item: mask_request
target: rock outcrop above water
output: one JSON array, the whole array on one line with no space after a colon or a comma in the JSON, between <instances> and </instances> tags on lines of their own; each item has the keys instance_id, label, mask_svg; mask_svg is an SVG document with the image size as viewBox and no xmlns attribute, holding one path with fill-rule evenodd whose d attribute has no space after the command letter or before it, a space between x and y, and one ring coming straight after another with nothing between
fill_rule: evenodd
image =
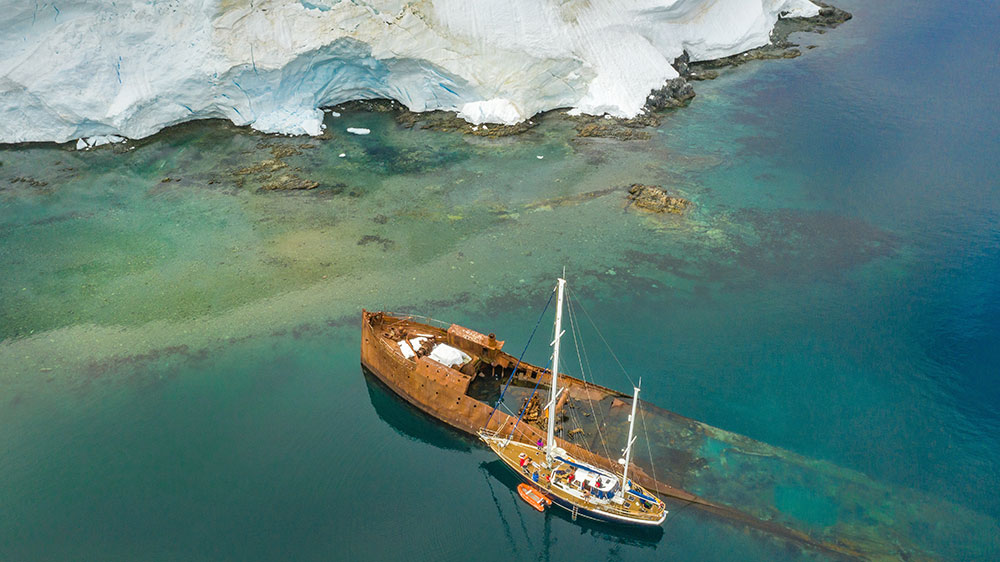
<instances>
[{"instance_id":1,"label":"rock outcrop above water","mask_svg":"<svg viewBox=\"0 0 1000 562\"><path fill-rule=\"evenodd\" d=\"M394 98L412 112L450 111L472 124L518 125L539 112L569 107L573 113L636 118L680 75L670 63L687 51L692 60L717 59L767 44L779 17L817 17L820 8L807 0L515 0L472 2L461 0L357 0L260 0L253 2L175 0L162 2L139 0L66 0L55 3L14 2L6 8L0 27L0 142L64 141L113 135L137 139L184 121L220 117L264 132L318 135L324 131L322 109L354 99ZM664 95L662 102L685 97ZM492 137L492 125L483 132Z\"/></svg>"},{"instance_id":2,"label":"rock outcrop above water","mask_svg":"<svg viewBox=\"0 0 1000 562\"><path fill-rule=\"evenodd\" d=\"M636 116L629 118L614 117L610 115L597 116L591 115L579 115L575 117L577 124L576 128L579 137L591 137L610 138L620 140L648 140L652 135L644 128L659 126L660 120L657 110L686 106L695 96L694 89L684 77L678 77L670 80L662 87L652 91L647 97L645 106ZM688 57L685 53L683 60Z\"/></svg>"},{"instance_id":3,"label":"rock outcrop above water","mask_svg":"<svg viewBox=\"0 0 1000 562\"><path fill-rule=\"evenodd\" d=\"M628 201L636 207L653 212L658 213L683 214L691 205L690 201L679 196L671 195L661 187L639 184L633 184L628 191Z\"/></svg>"}]
</instances>

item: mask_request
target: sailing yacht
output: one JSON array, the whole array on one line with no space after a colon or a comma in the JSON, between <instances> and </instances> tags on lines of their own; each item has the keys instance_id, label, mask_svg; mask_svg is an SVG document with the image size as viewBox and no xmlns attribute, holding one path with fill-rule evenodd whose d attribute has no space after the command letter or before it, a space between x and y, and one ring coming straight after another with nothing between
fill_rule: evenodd
<instances>
[{"instance_id":1,"label":"sailing yacht","mask_svg":"<svg viewBox=\"0 0 1000 562\"><path fill-rule=\"evenodd\" d=\"M559 387L559 362L563 304L566 281L559 277L557 284L557 304L554 328L553 352L549 398L547 405L547 434L544 442L540 437L535 443L518 440L524 433L516 434L513 426L508 434L505 426L498 429L488 429L489 424L478 431L478 435L502 461L547 500L569 511L574 519L580 516L602 521L634 525L654 526L663 523L667 514L665 503L629 478L632 450L636 439L633 435L640 388L635 385L627 441L619 464L624 465L621 474L580 460L558 446L555 436L555 412L562 391Z\"/></svg>"}]
</instances>

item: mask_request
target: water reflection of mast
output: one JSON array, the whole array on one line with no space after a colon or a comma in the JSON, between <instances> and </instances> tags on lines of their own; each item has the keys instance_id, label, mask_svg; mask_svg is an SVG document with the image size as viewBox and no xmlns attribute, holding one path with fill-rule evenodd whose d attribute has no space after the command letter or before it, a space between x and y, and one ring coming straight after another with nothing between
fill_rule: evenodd
<instances>
[{"instance_id":1,"label":"water reflection of mast","mask_svg":"<svg viewBox=\"0 0 1000 562\"><path fill-rule=\"evenodd\" d=\"M518 550L517 545L512 536L510 526L505 517L503 511L497 498L488 472L485 467L485 462L479 466L488 484L492 499L496 508L502 525L504 530L504 534L508 542L513 548L516 555Z\"/></svg>"},{"instance_id":2,"label":"water reflection of mast","mask_svg":"<svg viewBox=\"0 0 1000 562\"><path fill-rule=\"evenodd\" d=\"M544 550L543 551L543 562L550 562L551 558L551 522L552 518L551 513L545 513L543 519L543 538L542 536Z\"/></svg>"}]
</instances>

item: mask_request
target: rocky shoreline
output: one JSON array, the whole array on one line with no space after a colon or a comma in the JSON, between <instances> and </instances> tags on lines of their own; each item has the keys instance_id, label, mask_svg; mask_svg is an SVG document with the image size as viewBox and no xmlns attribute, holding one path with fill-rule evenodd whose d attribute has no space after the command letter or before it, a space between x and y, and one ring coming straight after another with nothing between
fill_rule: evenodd
<instances>
[{"instance_id":1,"label":"rocky shoreline","mask_svg":"<svg viewBox=\"0 0 1000 562\"><path fill-rule=\"evenodd\" d=\"M780 18L774 27L769 44L727 57L705 61L691 62L686 52L672 62L680 76L670 80L662 87L650 92L642 112L633 118L590 115L569 115L566 109L556 109L536 115L531 119L514 125L487 124L474 126L450 111L412 112L394 100L358 100L339 105L331 109L338 111L362 110L384 112L397 112L396 122L405 127L466 134L483 137L496 138L522 134L536 127L541 121L554 115L560 115L573 121L579 138L606 138L626 141L651 139L651 133L645 129L660 125L660 111L684 107L697 95L691 82L717 78L720 70L737 67L752 61L796 58L802 54L799 45L790 41L788 36L797 32L823 33L851 19L853 14L828 4L814 0L820 8L819 14L812 17Z\"/></svg>"},{"instance_id":2,"label":"rocky shoreline","mask_svg":"<svg viewBox=\"0 0 1000 562\"><path fill-rule=\"evenodd\" d=\"M728 57L691 63L686 60L677 60L674 65L683 78L690 80L702 80L713 79L719 75L717 70L736 67L753 61L797 58L802 54L798 44L789 41L789 37L792 33L801 32L825 33L827 29L832 29L854 17L849 12L819 1L814 1L820 8L819 14L809 18L780 18L771 33L771 42L767 45Z\"/></svg>"},{"instance_id":3,"label":"rocky shoreline","mask_svg":"<svg viewBox=\"0 0 1000 562\"><path fill-rule=\"evenodd\" d=\"M727 57L705 61L691 62L687 52L675 59L673 65L680 77L671 80L661 88L650 93L642 114L630 119L606 118L595 116L580 116L574 117L581 123L577 126L578 136L609 138L620 140L649 140L650 134L644 128L659 125L660 121L658 114L661 110L683 107L689 104L696 94L691 81L709 80L718 77L720 70L737 67L752 61L796 58L802 54L799 45L789 41L789 36L796 32L806 32L823 33L851 19L853 14L828 4L814 1L821 9L817 16L805 18L780 18L771 33L771 42L761 47Z\"/></svg>"},{"instance_id":4,"label":"rocky shoreline","mask_svg":"<svg viewBox=\"0 0 1000 562\"><path fill-rule=\"evenodd\" d=\"M474 125L468 122L454 112L438 110L415 113L393 99L356 100L323 109L329 112L369 111L395 113L395 121L403 127L452 132L488 138L498 138L523 134L533 129L541 122L556 115L574 121L578 138L603 138L627 141L643 141L651 138L651 133L645 129L660 125L662 111L687 106L697 93L690 82L717 78L722 70L737 67L752 61L796 58L802 54L799 45L790 41L789 36L796 32L823 33L851 19L851 13L819 1L813 1L821 8L818 15L811 17L791 17L779 19L772 30L770 44L730 56L711 60L691 62L686 51L671 64L680 76L670 80L661 88L651 91L641 113L633 118L623 118L583 114L571 116L567 109L556 109L540 113L527 120L513 125L491 124ZM126 139L122 142L92 145L75 141L60 144L68 150L110 150L120 153L133 149L145 139ZM290 177L264 188L273 190L309 189L313 187ZM327 131L315 138L322 139L330 138L331 132ZM38 143L18 143L7 146L32 145ZM285 136L254 132L263 136Z\"/></svg>"}]
</instances>

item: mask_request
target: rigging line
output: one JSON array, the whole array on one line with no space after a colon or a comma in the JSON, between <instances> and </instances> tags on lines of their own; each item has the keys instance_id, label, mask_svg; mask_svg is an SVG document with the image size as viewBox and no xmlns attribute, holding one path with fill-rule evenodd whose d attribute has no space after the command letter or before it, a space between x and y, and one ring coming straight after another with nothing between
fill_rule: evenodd
<instances>
[{"instance_id":1,"label":"rigging line","mask_svg":"<svg viewBox=\"0 0 1000 562\"><path fill-rule=\"evenodd\" d=\"M592 366L586 348L585 342L582 336L582 330L581 332L579 346L583 356L583 360L586 364L586 371L593 372ZM574 318L578 318L578 314L576 314L574 308ZM596 385L596 381L585 381ZM580 331L579 322L580 321L576 320L577 326Z\"/></svg>"},{"instance_id":2,"label":"rigging line","mask_svg":"<svg viewBox=\"0 0 1000 562\"><path fill-rule=\"evenodd\" d=\"M579 323L575 311L570 303L569 310L570 310L571 324L574 328L574 341L581 367L581 373L585 383L590 383L587 378L586 371L590 369L589 357L587 357L585 346L581 336L578 342L576 338L579 328ZM601 444L607 458L611 459L610 452L605 438L601 429L601 425L605 423L604 415L598 416L593 404L593 400L588 392L588 399L592 414ZM581 359L580 354L581 347L583 351L583 359ZM584 369L583 364L584 360L587 364L587 368Z\"/></svg>"},{"instance_id":3,"label":"rigging line","mask_svg":"<svg viewBox=\"0 0 1000 562\"><path fill-rule=\"evenodd\" d=\"M520 364L539 326L544 315L552 300L555 290L550 293L549 298L534 327L517 362L508 379L491 413L483 427L488 428L491 420L495 412L502 402L505 393L513 379Z\"/></svg>"},{"instance_id":4,"label":"rigging line","mask_svg":"<svg viewBox=\"0 0 1000 562\"><path fill-rule=\"evenodd\" d=\"M517 415L515 412L505 405L501 404L499 408L502 408L504 412L508 414L509 416L514 417ZM504 426L508 423L508 420L504 420L503 425L501 425L501 429ZM499 433L500 429L497 430Z\"/></svg>"},{"instance_id":5,"label":"rigging line","mask_svg":"<svg viewBox=\"0 0 1000 562\"><path fill-rule=\"evenodd\" d=\"M567 308L574 341L574 345L580 365L581 375L585 383L589 383L583 364L583 360L580 355L580 351L583 346L581 337L578 342L577 336L578 330L578 323L573 305L573 299L567 297ZM590 408L601 444L607 458L612 459L607 444L600 426L604 421L603 415L599 418L593 404L589 391L587 396ZM589 360L587 357L587 369L590 365ZM584 357L586 355L585 347L583 348Z\"/></svg>"},{"instance_id":6,"label":"rigging line","mask_svg":"<svg viewBox=\"0 0 1000 562\"><path fill-rule=\"evenodd\" d=\"M544 373L538 376L536 383L532 391L521 410L513 427L512 428L509 439L512 439L519 424L523 416L528 410L527 406L536 393L540 383L544 377ZM551 360L547 370L551 372ZM552 407L553 411L555 407L553 403ZM551 444L546 443L546 447ZM553 415L551 411L549 415Z\"/></svg>"},{"instance_id":7,"label":"rigging line","mask_svg":"<svg viewBox=\"0 0 1000 562\"><path fill-rule=\"evenodd\" d=\"M577 409L575 405L567 397L566 406L566 414L570 421L575 427L565 434L563 438L569 442L571 439L573 430L578 429L581 431L581 435L585 435L584 431L584 427L580 420L580 416L578 416L576 411Z\"/></svg>"},{"instance_id":8,"label":"rigging line","mask_svg":"<svg viewBox=\"0 0 1000 562\"><path fill-rule=\"evenodd\" d=\"M590 316L585 307L580 303L580 307L589 321L604 343L622 371L628 379L634 388L635 384L631 378L621 361L620 361L608 342L600 331L596 324Z\"/></svg>"},{"instance_id":9,"label":"rigging line","mask_svg":"<svg viewBox=\"0 0 1000 562\"><path fill-rule=\"evenodd\" d=\"M670 511L674 516L667 518L666 522L662 525L667 526L673 525L676 520L677 520L676 515L682 511L692 506L697 504L697 502L690 500L676 500L676 501L685 503L675 510Z\"/></svg>"},{"instance_id":10,"label":"rigging line","mask_svg":"<svg viewBox=\"0 0 1000 562\"><path fill-rule=\"evenodd\" d=\"M610 460L611 454L608 449L608 444L603 431L601 431L601 426L607 427L608 419L604 414L604 409L594 410L594 402L591 398L590 403L591 414L594 416L594 422L597 423L597 431L598 435L601 439L601 444L604 448L605 453ZM590 354L587 353L587 346L584 342L582 335L580 338L580 348L583 353L583 360L587 365L587 370L593 373L593 369L590 363ZM597 384L591 380L587 380L586 375L584 375L584 382L591 384ZM574 318L580 318L574 308ZM576 323L579 330L580 321L577 319ZM608 413L608 417L612 414L609 406Z\"/></svg>"},{"instance_id":11,"label":"rigging line","mask_svg":"<svg viewBox=\"0 0 1000 562\"><path fill-rule=\"evenodd\" d=\"M581 422L581 417L576 413L577 408L567 398L566 405L566 411L565 413L575 429L568 431L564 437L568 442L571 439L573 430L578 429L584 436L584 426ZM579 361L580 358L578 346L576 344L576 330L574 322L571 303L567 300L567 310L571 333L574 339L574 346L580 367L581 376L585 378L582 362Z\"/></svg>"},{"instance_id":12,"label":"rigging line","mask_svg":"<svg viewBox=\"0 0 1000 562\"><path fill-rule=\"evenodd\" d=\"M653 457L651 450L650 439L645 420L644 410L641 406L641 402L640 400L639 409L640 418L643 425L643 432L647 446L647 449L649 453L649 461L653 479L655 482L659 482L656 475L655 467Z\"/></svg>"},{"instance_id":13,"label":"rigging line","mask_svg":"<svg viewBox=\"0 0 1000 562\"><path fill-rule=\"evenodd\" d=\"M655 472L655 468L648 431L645 421L644 415L644 411L641 407L641 401L640 399L639 410L640 418L643 424L643 431L649 455L650 467L653 479L657 481ZM612 355L618 363L622 371L631 383L632 381L624 367L615 355L610 346L598 329L581 303L580 307L588 317L598 334L605 343ZM589 365L589 359L584 345L583 353ZM605 450L607 448L605 443ZM582 338L581 343L582 346Z\"/></svg>"},{"instance_id":14,"label":"rigging line","mask_svg":"<svg viewBox=\"0 0 1000 562\"><path fill-rule=\"evenodd\" d=\"M575 408L569 408L570 404L568 399L566 403L567 409L566 414L572 424L575 427L568 432L563 438L570 442L572 432L576 429L583 429L582 425L579 420L575 412Z\"/></svg>"}]
</instances>

